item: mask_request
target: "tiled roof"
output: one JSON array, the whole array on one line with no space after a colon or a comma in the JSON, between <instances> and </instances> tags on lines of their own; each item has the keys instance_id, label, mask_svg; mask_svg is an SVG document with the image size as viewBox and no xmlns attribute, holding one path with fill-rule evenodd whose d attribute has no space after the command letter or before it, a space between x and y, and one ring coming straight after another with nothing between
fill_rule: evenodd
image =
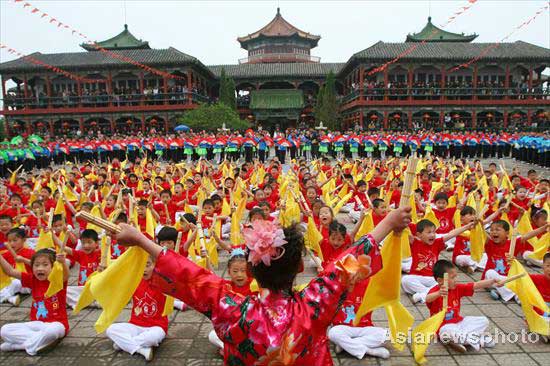
<instances>
[{"instance_id":1,"label":"tiled roof","mask_svg":"<svg viewBox=\"0 0 550 366\"><path fill-rule=\"evenodd\" d=\"M428 17L428 22L424 28L420 32L410 35L412 34L407 35L406 42L420 42L424 41L431 42L470 42L477 38L477 34L467 35L449 32L442 29L434 25L431 21L431 17Z\"/></svg>"},{"instance_id":2,"label":"tiled roof","mask_svg":"<svg viewBox=\"0 0 550 366\"><path fill-rule=\"evenodd\" d=\"M400 59L405 60L427 60L436 61L440 60L467 61L479 56L484 52L489 51L482 56L481 60L534 60L550 62L550 49L538 46L521 41L517 41L512 43L474 43L452 42L418 43L419 44L403 43L386 43L381 41L368 48L353 55L352 59L390 60L402 54L411 47L417 47ZM489 49L492 46L496 47Z\"/></svg>"},{"instance_id":3,"label":"tiled roof","mask_svg":"<svg viewBox=\"0 0 550 366\"><path fill-rule=\"evenodd\" d=\"M267 63L263 64L259 63L251 64L217 65L208 67L218 78L221 74L222 67L224 68L227 75L235 79L252 78L275 77L293 76L296 77L315 77L324 78L331 70L336 75L343 67L345 63Z\"/></svg>"},{"instance_id":4,"label":"tiled roof","mask_svg":"<svg viewBox=\"0 0 550 366\"><path fill-rule=\"evenodd\" d=\"M122 32L115 36L109 39L99 42L95 43L102 48L110 50L125 49L149 49L150 47L147 41L138 40L128 29L127 23L125 24ZM85 43L80 46L89 51L95 51L98 49L90 44Z\"/></svg>"},{"instance_id":5,"label":"tiled roof","mask_svg":"<svg viewBox=\"0 0 550 366\"><path fill-rule=\"evenodd\" d=\"M108 68L124 66L132 66L124 61L113 57L103 52L98 51L96 52L83 52L44 54L38 52L28 55L47 64L68 70L72 70L80 68ZM195 63L202 65L198 59L171 47L167 49L144 49L122 50L113 50L109 52L123 56L148 66ZM21 58L0 64L0 72L10 72L35 71L43 68L43 67L27 61Z\"/></svg>"}]
</instances>

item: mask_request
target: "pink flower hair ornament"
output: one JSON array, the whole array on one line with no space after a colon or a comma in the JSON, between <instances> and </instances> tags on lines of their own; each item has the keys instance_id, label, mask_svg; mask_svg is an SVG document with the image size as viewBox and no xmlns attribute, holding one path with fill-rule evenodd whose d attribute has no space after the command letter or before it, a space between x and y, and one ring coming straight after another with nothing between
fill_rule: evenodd
<instances>
[{"instance_id":1,"label":"pink flower hair ornament","mask_svg":"<svg viewBox=\"0 0 550 366\"><path fill-rule=\"evenodd\" d=\"M248 259L254 266L262 262L267 266L270 266L272 260L276 260L282 257L286 251L283 245L287 243L285 239L284 231L274 223L269 221L258 220L251 224L252 227L248 227L243 230L243 234L246 245L249 250L249 255Z\"/></svg>"}]
</instances>

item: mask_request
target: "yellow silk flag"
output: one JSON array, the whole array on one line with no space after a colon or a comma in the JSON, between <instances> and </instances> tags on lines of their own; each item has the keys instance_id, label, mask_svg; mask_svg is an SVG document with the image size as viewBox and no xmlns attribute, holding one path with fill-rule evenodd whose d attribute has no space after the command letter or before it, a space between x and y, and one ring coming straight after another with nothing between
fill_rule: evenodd
<instances>
[{"instance_id":1,"label":"yellow silk flag","mask_svg":"<svg viewBox=\"0 0 550 366\"><path fill-rule=\"evenodd\" d=\"M518 296L530 331L536 333L547 336L550 336L550 322L541 315L536 312L535 307L546 313L550 313L550 308L548 307L539 291L534 284L531 278L520 263L516 259L512 260L508 274L508 278L524 273L524 276L516 280L510 282L505 285Z\"/></svg>"},{"instance_id":2,"label":"yellow silk flag","mask_svg":"<svg viewBox=\"0 0 550 366\"><path fill-rule=\"evenodd\" d=\"M174 308L174 297L167 295L164 296L166 297L165 304L163 310L162 316L168 316L173 312Z\"/></svg>"},{"instance_id":3,"label":"yellow silk flag","mask_svg":"<svg viewBox=\"0 0 550 366\"><path fill-rule=\"evenodd\" d=\"M341 199L339 201L335 206L334 204L333 210L334 214L337 214L344 205L350 200L353 195L353 192L350 192L347 194Z\"/></svg>"},{"instance_id":4,"label":"yellow silk flag","mask_svg":"<svg viewBox=\"0 0 550 366\"><path fill-rule=\"evenodd\" d=\"M0 290L11 284L12 280L12 278L7 275L1 267L0 268Z\"/></svg>"},{"instance_id":5,"label":"yellow silk flag","mask_svg":"<svg viewBox=\"0 0 550 366\"><path fill-rule=\"evenodd\" d=\"M415 361L419 364L424 364L427 360L424 355L428 347L444 319L447 308L441 310L441 311L425 320L412 330L412 341L411 350L414 356Z\"/></svg>"},{"instance_id":6,"label":"yellow silk flag","mask_svg":"<svg viewBox=\"0 0 550 366\"><path fill-rule=\"evenodd\" d=\"M246 199L241 199L235 211L232 216L231 221L230 236L230 240L233 246L239 246L243 240L242 239L240 224L243 218L244 213L246 204Z\"/></svg>"},{"instance_id":7,"label":"yellow silk flag","mask_svg":"<svg viewBox=\"0 0 550 366\"><path fill-rule=\"evenodd\" d=\"M538 260L542 260L544 256L548 251L550 247L550 233L547 232L547 233L542 236L533 247L534 247L534 249L533 253L529 255L529 258L532 258Z\"/></svg>"},{"instance_id":8,"label":"yellow silk flag","mask_svg":"<svg viewBox=\"0 0 550 366\"><path fill-rule=\"evenodd\" d=\"M397 350L402 351L405 347L406 342L409 330L414 323L414 318L399 300L395 300L385 305L384 307L388 320L391 341L393 345Z\"/></svg>"},{"instance_id":9,"label":"yellow silk flag","mask_svg":"<svg viewBox=\"0 0 550 366\"><path fill-rule=\"evenodd\" d=\"M151 238L155 238L155 229L157 225L155 220L150 209L146 209L146 232Z\"/></svg>"},{"instance_id":10,"label":"yellow silk flag","mask_svg":"<svg viewBox=\"0 0 550 366\"><path fill-rule=\"evenodd\" d=\"M373 221L372 212L370 209L364 217L360 227L359 228L355 237L354 240L358 240L361 237L368 234L369 233L374 229L374 225Z\"/></svg>"},{"instance_id":11,"label":"yellow silk flag","mask_svg":"<svg viewBox=\"0 0 550 366\"><path fill-rule=\"evenodd\" d=\"M105 331L119 315L123 308L127 305L140 282L144 271L148 256L147 252L138 247L131 247L126 251L104 271L90 278L89 293L92 295L87 299L91 298L97 301L103 310L95 324L95 328L98 333Z\"/></svg>"},{"instance_id":12,"label":"yellow silk flag","mask_svg":"<svg viewBox=\"0 0 550 366\"><path fill-rule=\"evenodd\" d=\"M348 194L349 188L347 183L344 183L344 184L340 190L337 195L342 199Z\"/></svg>"},{"instance_id":13,"label":"yellow silk flag","mask_svg":"<svg viewBox=\"0 0 550 366\"><path fill-rule=\"evenodd\" d=\"M429 205L427 205L426 208L425 214L423 218L424 219L428 220L433 223L436 227L436 228L440 226L440 223L435 214L433 211L432 207Z\"/></svg>"},{"instance_id":14,"label":"yellow silk flag","mask_svg":"<svg viewBox=\"0 0 550 366\"><path fill-rule=\"evenodd\" d=\"M69 188L66 184L63 189L63 192L67 200L71 202L75 202L79 199L78 198L74 193L72 189L69 189ZM84 192L82 195L85 196Z\"/></svg>"},{"instance_id":15,"label":"yellow silk flag","mask_svg":"<svg viewBox=\"0 0 550 366\"><path fill-rule=\"evenodd\" d=\"M445 184L441 182L432 182L431 187L429 198L430 203L438 190L439 191L443 186Z\"/></svg>"},{"instance_id":16,"label":"yellow silk flag","mask_svg":"<svg viewBox=\"0 0 550 366\"><path fill-rule=\"evenodd\" d=\"M484 252L484 248L486 240L486 233L481 223L479 221L470 231L471 256L474 261L479 262Z\"/></svg>"},{"instance_id":17,"label":"yellow silk flag","mask_svg":"<svg viewBox=\"0 0 550 366\"><path fill-rule=\"evenodd\" d=\"M509 177L507 173L504 173L501 184L501 188L505 189L509 192L511 192L515 189L514 188Z\"/></svg>"},{"instance_id":18,"label":"yellow silk flag","mask_svg":"<svg viewBox=\"0 0 550 366\"><path fill-rule=\"evenodd\" d=\"M296 223L300 222L300 210L299 206L293 197L289 197L285 205L285 209L281 211L279 219L280 219L282 226L289 226Z\"/></svg>"},{"instance_id":19,"label":"yellow silk flag","mask_svg":"<svg viewBox=\"0 0 550 366\"><path fill-rule=\"evenodd\" d=\"M55 247L53 240L51 231L45 232L47 231L41 230L35 247L35 251L42 249L50 248L54 249Z\"/></svg>"},{"instance_id":20,"label":"yellow silk flag","mask_svg":"<svg viewBox=\"0 0 550 366\"><path fill-rule=\"evenodd\" d=\"M101 212L99 206L96 205L91 209L90 214L98 218L102 218ZM91 229L97 232L98 233L99 233L103 230L101 228L91 223L88 223L87 225L87 229Z\"/></svg>"},{"instance_id":21,"label":"yellow silk flag","mask_svg":"<svg viewBox=\"0 0 550 366\"><path fill-rule=\"evenodd\" d=\"M516 230L520 235L524 235L533 230L532 226L530 221L528 212L524 212L519 220L517 224ZM538 244L538 237L534 237L528 240L528 241L533 247Z\"/></svg>"},{"instance_id":22,"label":"yellow silk flag","mask_svg":"<svg viewBox=\"0 0 550 366\"><path fill-rule=\"evenodd\" d=\"M451 208L452 208L457 206L456 198L458 198L455 195L451 196L448 200L448 207Z\"/></svg>"},{"instance_id":23,"label":"yellow silk flag","mask_svg":"<svg viewBox=\"0 0 550 366\"><path fill-rule=\"evenodd\" d=\"M44 295L47 299L63 289L64 281L64 272L63 265L56 260L53 265L53 267L48 277L49 285L47 290Z\"/></svg>"},{"instance_id":24,"label":"yellow silk flag","mask_svg":"<svg viewBox=\"0 0 550 366\"><path fill-rule=\"evenodd\" d=\"M316 226L313 218L309 216L306 232L304 236L304 240L306 247L313 251L322 261L324 260L323 256L322 251L319 244L323 237L319 231Z\"/></svg>"},{"instance_id":25,"label":"yellow silk flag","mask_svg":"<svg viewBox=\"0 0 550 366\"><path fill-rule=\"evenodd\" d=\"M90 290L91 280L96 274L100 273L96 271L91 274L87 279L84 288L79 297L76 305L73 311L74 315L78 314L81 310L90 305L94 300L93 296Z\"/></svg>"},{"instance_id":26,"label":"yellow silk flag","mask_svg":"<svg viewBox=\"0 0 550 366\"><path fill-rule=\"evenodd\" d=\"M58 214L66 216L66 213L63 198L60 192L59 195L54 211L54 214Z\"/></svg>"},{"instance_id":27,"label":"yellow silk flag","mask_svg":"<svg viewBox=\"0 0 550 366\"><path fill-rule=\"evenodd\" d=\"M224 198L222 202L222 206L221 215L223 216L227 216L227 217L231 216L231 208L229 204L225 198Z\"/></svg>"}]
</instances>

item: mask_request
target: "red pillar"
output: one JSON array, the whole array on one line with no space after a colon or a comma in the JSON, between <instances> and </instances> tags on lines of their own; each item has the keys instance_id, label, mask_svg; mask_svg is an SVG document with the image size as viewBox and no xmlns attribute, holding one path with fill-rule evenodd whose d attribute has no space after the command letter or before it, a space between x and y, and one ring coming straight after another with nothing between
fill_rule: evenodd
<instances>
[{"instance_id":1,"label":"red pillar","mask_svg":"<svg viewBox=\"0 0 550 366\"><path fill-rule=\"evenodd\" d=\"M508 126L508 121L509 115L508 111L505 110L503 113L503 118L504 128L507 128Z\"/></svg>"},{"instance_id":2,"label":"red pillar","mask_svg":"<svg viewBox=\"0 0 550 366\"><path fill-rule=\"evenodd\" d=\"M440 111L439 118L439 125L441 129L443 127L444 117L444 113L445 115L444 111Z\"/></svg>"},{"instance_id":3,"label":"red pillar","mask_svg":"<svg viewBox=\"0 0 550 366\"><path fill-rule=\"evenodd\" d=\"M141 72L139 78L140 90L140 94L141 94L139 98L140 100L140 104L143 105L143 101L144 85L144 76L143 72Z\"/></svg>"},{"instance_id":4,"label":"red pillar","mask_svg":"<svg viewBox=\"0 0 550 366\"><path fill-rule=\"evenodd\" d=\"M28 97L28 88L27 90L28 82L27 75L24 75L24 98L27 99ZM26 100L25 103L27 102Z\"/></svg>"},{"instance_id":5,"label":"red pillar","mask_svg":"<svg viewBox=\"0 0 550 366\"><path fill-rule=\"evenodd\" d=\"M408 95L408 100L412 100L412 93L413 83L414 71L412 66L409 66L408 71L407 79Z\"/></svg>"},{"instance_id":6,"label":"red pillar","mask_svg":"<svg viewBox=\"0 0 550 366\"><path fill-rule=\"evenodd\" d=\"M529 68L528 82L529 94L528 98L531 99L532 99L532 95L533 79L533 68L531 65Z\"/></svg>"},{"instance_id":7,"label":"red pillar","mask_svg":"<svg viewBox=\"0 0 550 366\"><path fill-rule=\"evenodd\" d=\"M163 95L164 93L162 100L163 98L163 104L167 104L168 84L168 79L165 75L163 78Z\"/></svg>"},{"instance_id":8,"label":"red pillar","mask_svg":"<svg viewBox=\"0 0 550 366\"><path fill-rule=\"evenodd\" d=\"M187 74L187 81L188 99L188 104L192 104L192 82L193 74L191 70L189 70Z\"/></svg>"},{"instance_id":9,"label":"red pillar","mask_svg":"<svg viewBox=\"0 0 550 366\"><path fill-rule=\"evenodd\" d=\"M528 126L531 126L532 118L532 111L530 110L528 110L526 111L527 115L527 122Z\"/></svg>"},{"instance_id":10,"label":"red pillar","mask_svg":"<svg viewBox=\"0 0 550 366\"><path fill-rule=\"evenodd\" d=\"M141 116L141 127L142 133L145 133L145 117L143 113Z\"/></svg>"},{"instance_id":11,"label":"red pillar","mask_svg":"<svg viewBox=\"0 0 550 366\"><path fill-rule=\"evenodd\" d=\"M114 134L116 129L115 123L114 119L110 119L110 121L111 133Z\"/></svg>"},{"instance_id":12,"label":"red pillar","mask_svg":"<svg viewBox=\"0 0 550 366\"><path fill-rule=\"evenodd\" d=\"M474 94L473 100L477 100L477 84L478 68L476 64L474 67L473 76L473 81L472 79Z\"/></svg>"},{"instance_id":13,"label":"red pillar","mask_svg":"<svg viewBox=\"0 0 550 366\"><path fill-rule=\"evenodd\" d=\"M441 80L440 84L442 96L441 95L441 99L445 100L446 98L446 94L445 90L446 84L446 68L444 65L441 69Z\"/></svg>"},{"instance_id":14,"label":"red pillar","mask_svg":"<svg viewBox=\"0 0 550 366\"><path fill-rule=\"evenodd\" d=\"M49 128L50 134L53 138L54 134L54 122L55 121L51 120L49 122Z\"/></svg>"},{"instance_id":15,"label":"red pillar","mask_svg":"<svg viewBox=\"0 0 550 366\"><path fill-rule=\"evenodd\" d=\"M110 70L108 74L107 84L106 88L108 96L108 105L111 106L112 106L113 94L112 77L112 73ZM112 129L114 133L114 128L112 128Z\"/></svg>"},{"instance_id":16,"label":"red pillar","mask_svg":"<svg viewBox=\"0 0 550 366\"><path fill-rule=\"evenodd\" d=\"M82 94L81 83L79 79L77 82L77 87L78 101L77 105L80 106L82 97Z\"/></svg>"},{"instance_id":17,"label":"red pillar","mask_svg":"<svg viewBox=\"0 0 550 366\"><path fill-rule=\"evenodd\" d=\"M359 120L361 128L364 129L364 116L362 108L360 111Z\"/></svg>"},{"instance_id":18,"label":"red pillar","mask_svg":"<svg viewBox=\"0 0 550 366\"><path fill-rule=\"evenodd\" d=\"M387 68L385 68L384 71L384 100L388 100L388 92L387 88L389 80L389 73Z\"/></svg>"},{"instance_id":19,"label":"red pillar","mask_svg":"<svg viewBox=\"0 0 550 366\"><path fill-rule=\"evenodd\" d=\"M504 86L506 90L505 93L505 99L509 99L509 96L508 89L510 86L510 66L507 64L505 68L505 79Z\"/></svg>"},{"instance_id":20,"label":"red pillar","mask_svg":"<svg viewBox=\"0 0 550 366\"><path fill-rule=\"evenodd\" d=\"M359 70L360 74L360 101L363 101L364 95L363 96L364 90L364 67L362 66L361 65ZM361 110L361 126L363 126L363 113Z\"/></svg>"},{"instance_id":21,"label":"red pillar","mask_svg":"<svg viewBox=\"0 0 550 366\"><path fill-rule=\"evenodd\" d=\"M80 117L79 124L79 128L81 132L84 132L84 118L82 117Z\"/></svg>"},{"instance_id":22,"label":"red pillar","mask_svg":"<svg viewBox=\"0 0 550 366\"><path fill-rule=\"evenodd\" d=\"M384 111L383 123L384 129L388 129L388 111L386 111L388 110Z\"/></svg>"},{"instance_id":23,"label":"red pillar","mask_svg":"<svg viewBox=\"0 0 550 366\"><path fill-rule=\"evenodd\" d=\"M409 111L407 115L408 117L408 128L411 129L412 129L413 125L413 112L411 111Z\"/></svg>"}]
</instances>

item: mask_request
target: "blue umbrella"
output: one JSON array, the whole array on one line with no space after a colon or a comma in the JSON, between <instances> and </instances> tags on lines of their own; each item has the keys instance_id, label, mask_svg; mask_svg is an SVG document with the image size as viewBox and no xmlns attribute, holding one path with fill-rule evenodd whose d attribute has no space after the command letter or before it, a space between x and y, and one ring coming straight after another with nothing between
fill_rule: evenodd
<instances>
[{"instance_id":1,"label":"blue umbrella","mask_svg":"<svg viewBox=\"0 0 550 366\"><path fill-rule=\"evenodd\" d=\"M184 125L179 125L174 128L174 131L179 132L186 132L190 130L190 128L188 126Z\"/></svg>"}]
</instances>

